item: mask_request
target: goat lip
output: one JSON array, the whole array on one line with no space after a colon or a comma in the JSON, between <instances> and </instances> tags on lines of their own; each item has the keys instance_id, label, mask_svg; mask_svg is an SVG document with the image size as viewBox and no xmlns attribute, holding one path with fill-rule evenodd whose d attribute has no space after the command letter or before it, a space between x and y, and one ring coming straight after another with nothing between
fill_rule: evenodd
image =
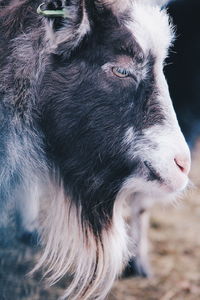
<instances>
[{"instance_id":1,"label":"goat lip","mask_svg":"<svg viewBox=\"0 0 200 300\"><path fill-rule=\"evenodd\" d=\"M156 171L150 162L146 161L144 161L144 164L149 171L149 176L148 180L151 181L157 180L158 181L161 183L164 183L164 181L160 174L158 174L160 173Z\"/></svg>"}]
</instances>

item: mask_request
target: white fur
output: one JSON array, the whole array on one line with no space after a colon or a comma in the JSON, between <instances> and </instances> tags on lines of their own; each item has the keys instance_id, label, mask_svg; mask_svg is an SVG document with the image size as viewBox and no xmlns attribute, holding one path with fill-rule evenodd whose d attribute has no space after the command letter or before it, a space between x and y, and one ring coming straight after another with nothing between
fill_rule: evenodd
<instances>
[{"instance_id":1,"label":"white fur","mask_svg":"<svg viewBox=\"0 0 200 300\"><path fill-rule=\"evenodd\" d=\"M35 270L44 265L46 270L45 274L48 278L48 283L53 284L60 280L66 273L74 274L73 279L67 289L62 299L90 299L104 299L109 291L117 275L121 273L123 266L127 263L128 257L128 240L126 232L126 226L122 214L122 194L120 193L116 202L113 215L112 226L102 232L102 239L96 239L87 225L81 226L81 206L78 211L71 203L70 199L65 196L61 187L57 188L49 186L49 192L47 200L48 209L44 207L44 212L42 224L42 240L45 245L45 250Z\"/></svg>"},{"instance_id":2,"label":"white fur","mask_svg":"<svg viewBox=\"0 0 200 300\"><path fill-rule=\"evenodd\" d=\"M147 211L146 213L141 214L140 220L141 224L140 223L141 228L140 235L139 237L140 241L138 244L138 251L141 262L143 262L143 263L148 261L147 256L148 258L148 241L147 236L148 236L149 218Z\"/></svg>"},{"instance_id":3,"label":"white fur","mask_svg":"<svg viewBox=\"0 0 200 300\"><path fill-rule=\"evenodd\" d=\"M129 157L133 159L138 156L142 162L146 161L150 162L156 171L158 171L168 186L169 190L165 189L165 193L179 191L184 189L188 183L188 179L186 175L180 172L174 160L177 157L181 157L183 161L187 161L190 165L190 154L189 149L181 132L177 120L172 104L166 80L163 73L163 62L167 54L168 49L173 39L173 31L169 21L168 16L165 10L160 10L159 6L151 6L138 1L133 1L133 20L127 24L128 29L132 31L134 36L142 49L146 58L150 53L155 58L154 71L155 85L157 89L157 94L150 96L155 98L160 106L162 113L166 119L162 125L154 125L147 129L143 129L142 134L138 138L137 133L131 133L130 127L127 131L124 138L124 143L131 145L129 152ZM161 185L158 185L158 190L160 189ZM134 142L137 137L137 143Z\"/></svg>"},{"instance_id":4,"label":"white fur","mask_svg":"<svg viewBox=\"0 0 200 300\"><path fill-rule=\"evenodd\" d=\"M130 249L130 253L132 253L132 257L136 256L135 257L135 261L140 271L141 272L145 270L150 276L150 270L148 258L148 236L149 222L148 203L147 199L138 194L133 197L132 201L128 203L129 207L129 215L130 219L129 226L129 234L131 238Z\"/></svg>"},{"instance_id":5,"label":"white fur","mask_svg":"<svg viewBox=\"0 0 200 300\"><path fill-rule=\"evenodd\" d=\"M39 208L40 190L37 183L32 182L32 184L29 188L25 187L21 189L18 191L19 195L17 197L17 210L19 211L20 219L20 224L21 228L23 231L32 233L38 229L38 224Z\"/></svg>"},{"instance_id":6,"label":"white fur","mask_svg":"<svg viewBox=\"0 0 200 300\"><path fill-rule=\"evenodd\" d=\"M132 21L127 24L128 29L132 32L134 37L139 44L143 51L146 56L150 53L159 61L163 61L167 54L168 48L171 44L174 37L174 34L169 22L169 18L165 10L161 10L158 6L152 6L150 1L149 4L144 4L143 1L134 1L132 9Z\"/></svg>"}]
</instances>

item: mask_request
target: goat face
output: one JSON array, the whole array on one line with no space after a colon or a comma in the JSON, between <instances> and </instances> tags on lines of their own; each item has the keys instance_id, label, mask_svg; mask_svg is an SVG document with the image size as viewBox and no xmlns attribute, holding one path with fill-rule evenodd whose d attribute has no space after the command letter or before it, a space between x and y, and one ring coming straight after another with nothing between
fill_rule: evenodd
<instances>
[{"instance_id":1,"label":"goat face","mask_svg":"<svg viewBox=\"0 0 200 300\"><path fill-rule=\"evenodd\" d=\"M51 37L57 45L50 57L51 62L46 69L40 92L43 112L42 126L49 145L47 151L58 167L64 182L65 188L69 191L76 202L81 201L83 213L98 231L103 223L110 218L106 213L99 224L91 213L91 207L94 207L98 215L98 204L103 201L105 206L99 208L111 213L114 200L124 182L129 182L131 192L151 193L155 196L168 192L172 194L182 190L186 187L188 180L187 176L190 164L189 150L181 133L172 106L167 85L163 73L163 62L167 54L167 49L172 39L172 32L165 12L156 7L152 7L136 4L126 4L123 9L115 11L113 5L104 6L100 3L88 6L86 1L86 5L83 10L78 10L76 5L72 11L76 15L65 24L57 21L51 23Z\"/></svg>"}]
</instances>

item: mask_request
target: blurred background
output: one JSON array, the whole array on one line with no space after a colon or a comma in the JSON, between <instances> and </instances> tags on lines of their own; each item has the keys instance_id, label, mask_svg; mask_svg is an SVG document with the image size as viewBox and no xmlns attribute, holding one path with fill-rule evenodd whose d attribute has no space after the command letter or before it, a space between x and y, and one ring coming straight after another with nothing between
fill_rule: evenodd
<instances>
[{"instance_id":1,"label":"blurred background","mask_svg":"<svg viewBox=\"0 0 200 300\"><path fill-rule=\"evenodd\" d=\"M165 72L169 83L170 91L181 127L192 150L192 170L190 178L193 183L193 188L187 192L183 200L179 201L171 207L154 207L151 214L150 243L150 253L153 275L151 279L132 278L116 282L108 300L196 300L200 299L200 143L199 139L200 133L200 16L200 0L178 0L170 2L168 10L176 27L177 39L170 52L170 56L166 63ZM16 221L13 212L13 207L9 207L7 213L0 221L0 300L55 300L62 292L64 288L64 281L53 287L47 289L41 281L39 274L35 274L33 278L29 278L26 274L30 271L39 254L39 249L24 244L19 240L15 225Z\"/></svg>"}]
</instances>

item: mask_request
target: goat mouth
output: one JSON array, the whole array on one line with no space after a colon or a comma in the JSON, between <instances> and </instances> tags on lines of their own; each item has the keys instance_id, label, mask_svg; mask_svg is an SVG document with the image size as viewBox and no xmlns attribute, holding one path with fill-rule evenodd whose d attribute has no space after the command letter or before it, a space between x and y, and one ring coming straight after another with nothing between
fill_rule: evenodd
<instances>
[{"instance_id":1,"label":"goat mouth","mask_svg":"<svg viewBox=\"0 0 200 300\"><path fill-rule=\"evenodd\" d=\"M149 173L148 180L151 181L157 180L158 181L161 183L165 182L164 181L160 174L158 173L160 172L157 172L150 162L146 161L144 161L144 164L149 171Z\"/></svg>"}]
</instances>

